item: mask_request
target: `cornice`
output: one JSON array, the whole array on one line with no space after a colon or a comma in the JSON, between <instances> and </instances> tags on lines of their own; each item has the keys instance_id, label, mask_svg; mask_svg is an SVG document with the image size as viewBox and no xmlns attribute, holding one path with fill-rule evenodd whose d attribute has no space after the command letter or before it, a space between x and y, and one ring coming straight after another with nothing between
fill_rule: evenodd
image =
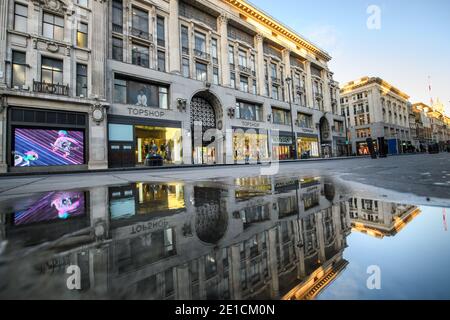
<instances>
[{"instance_id":1,"label":"cornice","mask_svg":"<svg viewBox=\"0 0 450 320\"><path fill-rule=\"evenodd\" d=\"M341 94L346 94L357 89L373 84L377 84L381 86L385 91L391 92L398 95L404 99L409 101L410 96L390 84L384 80L378 77L366 77L358 80L356 80L360 82L353 83L351 82L345 85L344 86L341 90Z\"/></svg>"},{"instance_id":2,"label":"cornice","mask_svg":"<svg viewBox=\"0 0 450 320\"><path fill-rule=\"evenodd\" d=\"M270 17L266 14L260 10L252 6L243 0L222 0L236 9L245 16L251 17L270 29L272 31L283 36L289 40L293 42L298 46L303 47L328 62L331 60L331 56L327 53L301 37Z\"/></svg>"}]
</instances>

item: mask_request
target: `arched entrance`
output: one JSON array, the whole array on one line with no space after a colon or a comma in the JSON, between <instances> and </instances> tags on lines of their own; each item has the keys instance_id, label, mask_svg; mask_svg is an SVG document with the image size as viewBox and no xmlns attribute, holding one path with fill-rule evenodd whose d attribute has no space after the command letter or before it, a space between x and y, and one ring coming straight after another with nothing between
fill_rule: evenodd
<instances>
[{"instance_id":1,"label":"arched entrance","mask_svg":"<svg viewBox=\"0 0 450 320\"><path fill-rule=\"evenodd\" d=\"M217 98L209 92L201 92L194 95L191 101L190 108L190 117L192 144L192 158L194 164L214 164L218 162L218 150L217 140L215 136L210 137L209 133L214 131L209 129L218 129L218 119L216 111L220 105Z\"/></svg>"},{"instance_id":2,"label":"arched entrance","mask_svg":"<svg viewBox=\"0 0 450 320\"><path fill-rule=\"evenodd\" d=\"M324 115L320 120L319 127L320 132L321 154L322 157L327 158L332 156L332 139L331 128L328 121Z\"/></svg>"}]
</instances>

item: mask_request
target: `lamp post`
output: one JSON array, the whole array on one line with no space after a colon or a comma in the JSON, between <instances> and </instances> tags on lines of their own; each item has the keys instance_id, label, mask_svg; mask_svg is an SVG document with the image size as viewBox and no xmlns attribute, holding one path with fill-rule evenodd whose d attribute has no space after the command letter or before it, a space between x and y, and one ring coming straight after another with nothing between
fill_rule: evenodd
<instances>
[{"instance_id":1,"label":"lamp post","mask_svg":"<svg viewBox=\"0 0 450 320\"><path fill-rule=\"evenodd\" d=\"M291 127L292 141L294 152L294 159L297 160L298 158L297 149L297 145L295 137L294 126L294 117L292 107L291 90L291 86L292 78L288 77L284 80L287 82L288 86L289 103L291 116Z\"/></svg>"}]
</instances>

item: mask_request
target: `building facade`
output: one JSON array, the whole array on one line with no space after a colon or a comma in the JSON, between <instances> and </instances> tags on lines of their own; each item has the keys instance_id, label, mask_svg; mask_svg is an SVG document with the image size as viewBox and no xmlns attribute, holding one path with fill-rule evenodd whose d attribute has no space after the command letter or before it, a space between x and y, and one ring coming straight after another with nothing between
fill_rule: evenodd
<instances>
[{"instance_id":1,"label":"building facade","mask_svg":"<svg viewBox=\"0 0 450 320\"><path fill-rule=\"evenodd\" d=\"M0 6L0 141L0 171L45 171L73 169L96 169L107 168L107 151L105 143L107 137L105 89L104 85L106 38L105 32L107 5L104 1L87 1L19 0L17 1L1 1Z\"/></svg>"},{"instance_id":2,"label":"building facade","mask_svg":"<svg viewBox=\"0 0 450 320\"><path fill-rule=\"evenodd\" d=\"M411 145L408 102L409 96L380 78L370 77L365 77L358 80L347 83L341 89L341 114L345 116L350 138L352 145L352 153L359 155L364 155L369 154L368 139L372 140L376 150L379 148L380 138L384 139L384 144L389 154L396 154L406 152L409 145Z\"/></svg>"}]
</instances>

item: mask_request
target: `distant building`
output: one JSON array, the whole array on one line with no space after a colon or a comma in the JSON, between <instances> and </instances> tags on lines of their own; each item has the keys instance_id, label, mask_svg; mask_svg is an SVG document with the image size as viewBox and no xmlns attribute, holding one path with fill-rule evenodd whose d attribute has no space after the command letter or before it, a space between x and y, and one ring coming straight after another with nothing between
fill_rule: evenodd
<instances>
[{"instance_id":1,"label":"distant building","mask_svg":"<svg viewBox=\"0 0 450 320\"><path fill-rule=\"evenodd\" d=\"M411 119L410 123L411 131L411 136L412 142L416 149L420 151L422 145L422 148L427 148L427 146L433 142L433 137L432 133L431 120L427 115L431 108L431 107L423 103L415 103L410 106L410 111Z\"/></svg>"},{"instance_id":2,"label":"distant building","mask_svg":"<svg viewBox=\"0 0 450 320\"><path fill-rule=\"evenodd\" d=\"M371 139L378 150L379 138L383 138L389 154L396 154L405 152L411 144L408 104L409 96L405 93L378 77L365 77L358 80L347 83L341 89L341 114L345 116L350 138L351 138L352 152L358 155L364 155L369 154L367 139Z\"/></svg>"}]
</instances>

